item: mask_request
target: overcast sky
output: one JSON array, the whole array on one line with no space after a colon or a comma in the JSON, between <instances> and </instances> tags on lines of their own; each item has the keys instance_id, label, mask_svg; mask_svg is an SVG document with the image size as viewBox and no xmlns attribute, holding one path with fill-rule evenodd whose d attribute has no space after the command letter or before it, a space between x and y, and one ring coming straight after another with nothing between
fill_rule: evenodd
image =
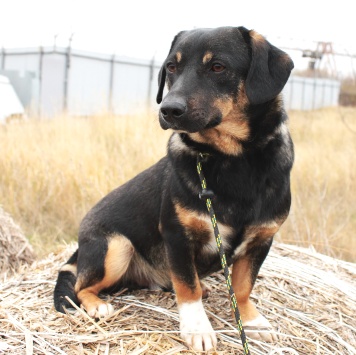
<instances>
[{"instance_id":1,"label":"overcast sky","mask_svg":"<svg viewBox=\"0 0 356 355\"><path fill-rule=\"evenodd\" d=\"M52 46L56 38L57 46L67 46L69 38L73 34L72 48L140 58L150 58L154 56L159 60L165 57L173 37L178 31L197 27L238 26L242 25L250 29L254 29L266 36L271 42L280 46L294 46L312 49L315 45L314 41L333 41L337 51L345 51L356 54L356 27L355 12L352 5L353 0L324 1L302 0L297 1L279 0L213 0L150 0L103 0L97 1L85 0L2 0L0 10L0 46L7 48L11 47Z\"/></svg>"}]
</instances>

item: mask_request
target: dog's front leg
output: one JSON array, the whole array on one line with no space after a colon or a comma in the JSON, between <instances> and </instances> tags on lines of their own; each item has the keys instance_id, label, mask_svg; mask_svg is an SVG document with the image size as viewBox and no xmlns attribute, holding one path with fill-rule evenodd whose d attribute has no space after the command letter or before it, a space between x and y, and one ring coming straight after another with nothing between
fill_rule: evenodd
<instances>
[{"instance_id":1,"label":"dog's front leg","mask_svg":"<svg viewBox=\"0 0 356 355\"><path fill-rule=\"evenodd\" d=\"M259 270L270 248L272 241L272 237L265 243L257 244L258 248L251 249L249 253L241 257L234 262L232 270L232 283L235 293L238 306L243 323L247 332L247 336L255 340L271 342L278 340L269 321L262 315L258 311L256 307L250 299L250 295Z\"/></svg>"},{"instance_id":2,"label":"dog's front leg","mask_svg":"<svg viewBox=\"0 0 356 355\"><path fill-rule=\"evenodd\" d=\"M186 341L187 345L197 351L206 351L215 348L217 342L215 333L205 312L202 301L202 292L198 277L196 274L194 285L187 283L183 278L172 271L172 281L176 296L180 319L180 327L181 337Z\"/></svg>"},{"instance_id":3,"label":"dog's front leg","mask_svg":"<svg viewBox=\"0 0 356 355\"><path fill-rule=\"evenodd\" d=\"M175 291L180 320L180 330L181 336L188 346L197 351L207 351L216 347L217 341L215 333L205 312L202 301L202 290L196 269L194 263L193 253L189 242L180 234L181 238L176 235L167 243L168 255L171 271L171 276L173 287Z\"/></svg>"}]
</instances>

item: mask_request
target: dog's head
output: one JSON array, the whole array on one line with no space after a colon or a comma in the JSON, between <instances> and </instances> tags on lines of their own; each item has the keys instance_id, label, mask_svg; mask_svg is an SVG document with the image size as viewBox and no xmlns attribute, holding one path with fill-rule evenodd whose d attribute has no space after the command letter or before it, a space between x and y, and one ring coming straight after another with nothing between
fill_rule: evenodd
<instances>
[{"instance_id":1,"label":"dog's head","mask_svg":"<svg viewBox=\"0 0 356 355\"><path fill-rule=\"evenodd\" d=\"M157 104L162 102L159 114L160 125L164 129L172 129L189 133L206 132L220 125L225 120L229 120L248 105L260 105L276 98L283 88L293 68L293 62L287 54L269 43L265 38L254 31L250 31L243 27L223 27L214 29L198 29L181 32L174 38L168 55L159 73L159 90L157 96ZM164 87L167 82L169 91L162 101Z\"/></svg>"}]
</instances>

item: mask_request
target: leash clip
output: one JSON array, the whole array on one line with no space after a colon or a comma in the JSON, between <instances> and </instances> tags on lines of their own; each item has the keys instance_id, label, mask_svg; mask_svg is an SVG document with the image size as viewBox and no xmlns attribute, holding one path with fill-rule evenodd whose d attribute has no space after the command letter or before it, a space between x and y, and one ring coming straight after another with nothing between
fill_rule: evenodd
<instances>
[{"instance_id":1,"label":"leash clip","mask_svg":"<svg viewBox=\"0 0 356 355\"><path fill-rule=\"evenodd\" d=\"M209 189L203 189L201 193L199 193L199 198L202 200L212 199L215 196L213 191Z\"/></svg>"}]
</instances>

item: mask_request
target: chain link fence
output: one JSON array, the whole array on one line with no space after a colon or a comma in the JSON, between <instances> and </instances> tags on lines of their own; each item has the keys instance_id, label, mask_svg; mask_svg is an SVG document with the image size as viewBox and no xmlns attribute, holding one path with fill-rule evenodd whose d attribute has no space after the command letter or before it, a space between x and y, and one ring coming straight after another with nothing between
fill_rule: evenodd
<instances>
[{"instance_id":1,"label":"chain link fence","mask_svg":"<svg viewBox=\"0 0 356 355\"><path fill-rule=\"evenodd\" d=\"M157 87L157 78L161 63L156 60L141 60L110 55L91 53L75 50L70 47L40 47L25 49L1 49L0 54L0 74L7 76L15 89L21 101L30 115L50 117L63 113L85 116L108 112L114 114L125 114L157 109L155 98ZM331 79L292 76L284 89L284 100L287 109L306 110L338 105L340 89L340 81Z\"/></svg>"}]
</instances>

